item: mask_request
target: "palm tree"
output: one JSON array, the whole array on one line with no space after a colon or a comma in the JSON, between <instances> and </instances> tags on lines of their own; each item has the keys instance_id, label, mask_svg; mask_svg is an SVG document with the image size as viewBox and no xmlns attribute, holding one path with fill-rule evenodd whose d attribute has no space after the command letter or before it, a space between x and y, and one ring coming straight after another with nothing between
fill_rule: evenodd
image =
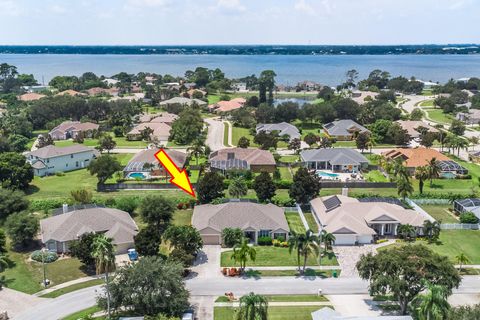
<instances>
[{"instance_id":1,"label":"palm tree","mask_svg":"<svg viewBox=\"0 0 480 320\"><path fill-rule=\"evenodd\" d=\"M457 262L460 266L459 269L461 273L463 266L464 265L470 263L470 259L462 252L463 253L458 254L455 258Z\"/></svg>"},{"instance_id":2,"label":"palm tree","mask_svg":"<svg viewBox=\"0 0 480 320\"><path fill-rule=\"evenodd\" d=\"M301 271L303 275L305 273L308 256L312 253L316 253L319 248L319 239L311 230L307 230L304 234L295 234L292 241L289 243L290 253L294 247L297 251L297 262L300 269L300 256L303 256L303 267Z\"/></svg>"},{"instance_id":3,"label":"palm tree","mask_svg":"<svg viewBox=\"0 0 480 320\"><path fill-rule=\"evenodd\" d=\"M408 178L408 173L406 167L404 166L402 158L397 158L394 160L393 167L393 175L397 180L403 178L401 177Z\"/></svg>"},{"instance_id":4,"label":"palm tree","mask_svg":"<svg viewBox=\"0 0 480 320\"><path fill-rule=\"evenodd\" d=\"M256 257L256 251L254 247L249 245L247 238L244 237L239 244L236 244L233 248L233 254L231 258L236 262L234 263L239 263L241 271L242 273L245 269L248 259L255 261Z\"/></svg>"},{"instance_id":5,"label":"palm tree","mask_svg":"<svg viewBox=\"0 0 480 320\"><path fill-rule=\"evenodd\" d=\"M237 177L232 179L228 189L228 191L231 196L235 198L239 198L246 195L248 191L248 188L244 178L242 177Z\"/></svg>"},{"instance_id":6,"label":"palm tree","mask_svg":"<svg viewBox=\"0 0 480 320\"><path fill-rule=\"evenodd\" d=\"M397 231L398 235L402 238L408 241L409 241L414 237L416 232L414 227L412 225L408 224L402 224L398 226Z\"/></svg>"},{"instance_id":7,"label":"palm tree","mask_svg":"<svg viewBox=\"0 0 480 320\"><path fill-rule=\"evenodd\" d=\"M321 240L323 241L324 245L324 249L325 251L330 250L332 249L333 243L334 243L336 239L334 235L333 234L326 231L327 230L322 230L321 235Z\"/></svg>"},{"instance_id":8,"label":"palm tree","mask_svg":"<svg viewBox=\"0 0 480 320\"><path fill-rule=\"evenodd\" d=\"M419 182L419 190L420 194L423 194L424 181L429 178L428 177L429 173L427 167L423 166L421 166L416 168L414 176Z\"/></svg>"},{"instance_id":9,"label":"palm tree","mask_svg":"<svg viewBox=\"0 0 480 320\"><path fill-rule=\"evenodd\" d=\"M196 164L198 167L198 159L200 155L204 154L205 150L205 145L203 141L199 139L196 139L188 149L187 147L187 152L191 153L189 154L195 156L196 160Z\"/></svg>"},{"instance_id":10,"label":"palm tree","mask_svg":"<svg viewBox=\"0 0 480 320\"><path fill-rule=\"evenodd\" d=\"M447 318L447 315L450 309L450 306L448 302L448 290L444 286L438 285L428 284L426 293L421 295L414 299L414 303L418 305L417 312L419 319L424 320L442 320Z\"/></svg>"},{"instance_id":11,"label":"palm tree","mask_svg":"<svg viewBox=\"0 0 480 320\"><path fill-rule=\"evenodd\" d=\"M2 253L0 253L0 273L2 272L8 267L9 263L8 259L6 255Z\"/></svg>"},{"instance_id":12,"label":"palm tree","mask_svg":"<svg viewBox=\"0 0 480 320\"><path fill-rule=\"evenodd\" d=\"M407 196L413 193L414 191L412 184L408 177L402 175L396 182L397 186L397 191L398 195L402 197L405 200Z\"/></svg>"},{"instance_id":13,"label":"palm tree","mask_svg":"<svg viewBox=\"0 0 480 320\"><path fill-rule=\"evenodd\" d=\"M110 306L109 277L109 271L113 270L115 266L115 253L114 244L112 243L112 239L103 234L100 234L95 237L92 243L92 256L95 260L96 266L96 271L97 275L102 273L103 270L105 273L106 292L107 298L107 312L108 318L109 320L111 315Z\"/></svg>"},{"instance_id":14,"label":"palm tree","mask_svg":"<svg viewBox=\"0 0 480 320\"><path fill-rule=\"evenodd\" d=\"M479 144L479 138L475 136L473 136L468 138L469 143L473 148L473 150L475 150L475 146Z\"/></svg>"},{"instance_id":15,"label":"palm tree","mask_svg":"<svg viewBox=\"0 0 480 320\"><path fill-rule=\"evenodd\" d=\"M441 168L440 170L439 164L435 157L432 157L428 162L427 168L428 170L428 177L430 180L430 187L432 187L434 178L438 178Z\"/></svg>"},{"instance_id":16,"label":"palm tree","mask_svg":"<svg viewBox=\"0 0 480 320\"><path fill-rule=\"evenodd\" d=\"M429 242L437 241L441 230L440 226L440 222L436 221L425 220L423 226L423 231L424 235L428 237Z\"/></svg>"},{"instance_id":17,"label":"palm tree","mask_svg":"<svg viewBox=\"0 0 480 320\"><path fill-rule=\"evenodd\" d=\"M267 298L261 295L257 295L252 292L247 295L242 296L239 300L239 307L238 311L236 315L236 320L267 320L268 316L268 302Z\"/></svg>"},{"instance_id":18,"label":"palm tree","mask_svg":"<svg viewBox=\"0 0 480 320\"><path fill-rule=\"evenodd\" d=\"M301 234L297 234L295 231L291 231L291 236L290 234L288 241L290 255L294 249L296 250L297 258L297 265L300 272L300 268L301 270L300 258L303 252L304 243L304 239L302 235Z\"/></svg>"}]
</instances>

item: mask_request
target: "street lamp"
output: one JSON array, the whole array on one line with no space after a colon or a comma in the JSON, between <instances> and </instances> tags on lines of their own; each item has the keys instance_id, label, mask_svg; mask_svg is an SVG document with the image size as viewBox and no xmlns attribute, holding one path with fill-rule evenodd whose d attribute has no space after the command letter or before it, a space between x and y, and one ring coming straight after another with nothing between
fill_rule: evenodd
<instances>
[{"instance_id":1,"label":"street lamp","mask_svg":"<svg viewBox=\"0 0 480 320\"><path fill-rule=\"evenodd\" d=\"M46 277L46 270L45 255L47 251L46 248L42 248L41 250L42 254L42 258L43 272L43 284L46 289L49 284L50 282Z\"/></svg>"}]
</instances>

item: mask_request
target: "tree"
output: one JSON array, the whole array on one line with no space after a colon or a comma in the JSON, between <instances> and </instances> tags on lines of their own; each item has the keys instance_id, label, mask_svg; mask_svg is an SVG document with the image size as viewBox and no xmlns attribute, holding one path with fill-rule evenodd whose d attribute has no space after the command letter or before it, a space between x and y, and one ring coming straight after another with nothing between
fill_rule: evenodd
<instances>
[{"instance_id":1,"label":"tree","mask_svg":"<svg viewBox=\"0 0 480 320\"><path fill-rule=\"evenodd\" d=\"M480 221L479 220L474 213L470 212L462 212L464 213L460 214L460 222L466 224L476 224Z\"/></svg>"},{"instance_id":2,"label":"tree","mask_svg":"<svg viewBox=\"0 0 480 320\"><path fill-rule=\"evenodd\" d=\"M101 136L98 141L98 145L96 148L101 152L103 152L103 150L107 150L108 153L116 147L116 141L110 135L106 134Z\"/></svg>"},{"instance_id":3,"label":"tree","mask_svg":"<svg viewBox=\"0 0 480 320\"><path fill-rule=\"evenodd\" d=\"M427 247L423 245L403 245L395 248L379 251L375 256L371 253L362 256L356 266L361 278L370 281L369 290L371 295L386 294L391 293L399 303L400 307L400 311L402 315L406 314L410 303L418 294L427 288L426 283L444 286L447 293L451 293L452 289L459 286L461 279L457 271L447 257L435 253Z\"/></svg>"},{"instance_id":4,"label":"tree","mask_svg":"<svg viewBox=\"0 0 480 320\"><path fill-rule=\"evenodd\" d=\"M228 192L232 197L237 198L239 198L246 195L248 191L248 188L244 178L242 177L236 177L231 180L228 190Z\"/></svg>"},{"instance_id":5,"label":"tree","mask_svg":"<svg viewBox=\"0 0 480 320\"><path fill-rule=\"evenodd\" d=\"M415 227L409 224L402 224L397 227L397 233L401 239L403 239L407 241L411 241L415 239L416 235L416 232Z\"/></svg>"},{"instance_id":6,"label":"tree","mask_svg":"<svg viewBox=\"0 0 480 320\"><path fill-rule=\"evenodd\" d=\"M70 243L69 247L71 255L75 257L81 261L86 267L91 267L95 265L95 260L92 255L92 245L95 238L98 235L92 232L90 233L85 233L75 240Z\"/></svg>"},{"instance_id":7,"label":"tree","mask_svg":"<svg viewBox=\"0 0 480 320\"><path fill-rule=\"evenodd\" d=\"M185 145L190 144L194 141L198 139L202 132L204 128L204 123L199 110L193 107L194 106L186 108L180 113L178 118L172 124L172 128L170 132L170 140L172 140L176 143L180 145Z\"/></svg>"},{"instance_id":8,"label":"tree","mask_svg":"<svg viewBox=\"0 0 480 320\"><path fill-rule=\"evenodd\" d=\"M13 134L8 137L8 143L10 147L10 151L17 152L22 152L27 150L27 146L29 142L29 139L22 135L18 134Z\"/></svg>"},{"instance_id":9,"label":"tree","mask_svg":"<svg viewBox=\"0 0 480 320\"><path fill-rule=\"evenodd\" d=\"M6 237L5 233L3 229L0 229L0 253L5 253L7 252L6 243Z\"/></svg>"},{"instance_id":10,"label":"tree","mask_svg":"<svg viewBox=\"0 0 480 320\"><path fill-rule=\"evenodd\" d=\"M334 90L331 87L327 86L323 86L320 90L317 96L319 98L323 99L324 101L328 101L332 100L333 97L334 99L335 94Z\"/></svg>"},{"instance_id":11,"label":"tree","mask_svg":"<svg viewBox=\"0 0 480 320\"><path fill-rule=\"evenodd\" d=\"M73 190L70 192L71 196L75 203L83 204L87 204L92 203L92 197L93 199L92 192L84 188L80 188L82 189Z\"/></svg>"},{"instance_id":12,"label":"tree","mask_svg":"<svg viewBox=\"0 0 480 320\"><path fill-rule=\"evenodd\" d=\"M441 231L440 222L436 221L425 220L423 226L423 231L424 235L428 238L429 243L435 242L438 240Z\"/></svg>"},{"instance_id":13,"label":"tree","mask_svg":"<svg viewBox=\"0 0 480 320\"><path fill-rule=\"evenodd\" d=\"M243 239L244 235L243 231L239 228L226 228L222 230L222 236L223 244L227 247L233 247L238 244L240 244L242 239Z\"/></svg>"},{"instance_id":14,"label":"tree","mask_svg":"<svg viewBox=\"0 0 480 320\"><path fill-rule=\"evenodd\" d=\"M240 243L236 244L233 248L233 253L231 257L234 261L240 265L241 272L243 273L245 269L248 260L250 260L254 262L256 258L256 251L254 247L249 245L248 240L247 238L243 237Z\"/></svg>"},{"instance_id":15,"label":"tree","mask_svg":"<svg viewBox=\"0 0 480 320\"><path fill-rule=\"evenodd\" d=\"M139 255L146 256L155 256L159 255L159 251L161 242L161 235L158 231L154 226L149 226L143 228L134 236L134 240L135 248Z\"/></svg>"},{"instance_id":16,"label":"tree","mask_svg":"<svg viewBox=\"0 0 480 320\"><path fill-rule=\"evenodd\" d=\"M402 175L396 180L397 186L397 191L398 195L402 197L405 200L407 196L412 194L414 191L413 186L410 180L407 176Z\"/></svg>"},{"instance_id":17,"label":"tree","mask_svg":"<svg viewBox=\"0 0 480 320\"><path fill-rule=\"evenodd\" d=\"M268 302L267 298L261 295L257 295L252 292L247 295L242 296L239 300L239 308L236 316L236 320L268 320Z\"/></svg>"},{"instance_id":18,"label":"tree","mask_svg":"<svg viewBox=\"0 0 480 320\"><path fill-rule=\"evenodd\" d=\"M289 250L290 252L295 249L297 253L297 261L299 270L303 274L305 273L307 261L310 254L316 254L319 250L320 240L311 230L307 230L304 234L298 234L293 231L288 241L289 245ZM300 257L304 258L303 259L303 266L301 270L300 269Z\"/></svg>"},{"instance_id":19,"label":"tree","mask_svg":"<svg viewBox=\"0 0 480 320\"><path fill-rule=\"evenodd\" d=\"M308 133L304 138L304 142L311 146L317 142L318 140L319 142L319 136L318 136L313 133Z\"/></svg>"},{"instance_id":20,"label":"tree","mask_svg":"<svg viewBox=\"0 0 480 320\"><path fill-rule=\"evenodd\" d=\"M197 194L199 199L201 203L209 203L213 200L224 196L223 190L224 190L223 176L215 172L207 172L199 181L197 185Z\"/></svg>"},{"instance_id":21,"label":"tree","mask_svg":"<svg viewBox=\"0 0 480 320\"><path fill-rule=\"evenodd\" d=\"M179 264L172 261L166 261L159 257L144 257L134 264L129 264L116 271L113 280L110 285L110 292L112 309L117 311L124 310L129 310L131 313L151 316L155 316L161 313L168 316L180 316L189 306L188 300L189 294L186 288L182 277L183 271L183 267ZM99 299L100 306L105 306L106 302L105 295Z\"/></svg>"},{"instance_id":22,"label":"tree","mask_svg":"<svg viewBox=\"0 0 480 320\"><path fill-rule=\"evenodd\" d=\"M271 148L277 149L278 137L278 135L274 132L272 132L268 133L262 130L262 131L258 132L254 137L254 142L260 146L262 150L267 150Z\"/></svg>"},{"instance_id":23,"label":"tree","mask_svg":"<svg viewBox=\"0 0 480 320\"><path fill-rule=\"evenodd\" d=\"M447 319L452 320L475 320L480 319L480 304L477 304L472 306L468 305L456 307L457 308L452 308L450 311Z\"/></svg>"},{"instance_id":24,"label":"tree","mask_svg":"<svg viewBox=\"0 0 480 320\"><path fill-rule=\"evenodd\" d=\"M327 137L321 137L319 140L319 147L322 148L331 148L333 143L332 139L331 139Z\"/></svg>"},{"instance_id":25,"label":"tree","mask_svg":"<svg viewBox=\"0 0 480 320\"><path fill-rule=\"evenodd\" d=\"M111 316L110 300L111 301L109 286L109 272L115 268L115 252L114 245L112 242L112 238L107 237L105 234L99 234L93 239L92 246L92 256L95 260L97 276L103 272L105 273L105 282L107 309L107 316L109 320Z\"/></svg>"},{"instance_id":26,"label":"tree","mask_svg":"<svg viewBox=\"0 0 480 320\"><path fill-rule=\"evenodd\" d=\"M306 168L300 167L294 175L292 184L289 190L289 196L293 199L298 203L303 204L308 203L312 199L317 196L320 191L321 186L319 181L317 177L310 173L308 171Z\"/></svg>"},{"instance_id":27,"label":"tree","mask_svg":"<svg viewBox=\"0 0 480 320\"><path fill-rule=\"evenodd\" d=\"M418 295L415 299L412 304L417 305L415 312L420 320L441 320L446 319L448 314L450 310L450 305L447 300L450 293L446 288L440 285L427 284L427 289L426 293Z\"/></svg>"},{"instance_id":28,"label":"tree","mask_svg":"<svg viewBox=\"0 0 480 320\"><path fill-rule=\"evenodd\" d=\"M20 189L24 190L28 187L34 176L33 169L24 156L20 154L12 152L5 152L0 154L0 183L3 188L12 189Z\"/></svg>"},{"instance_id":29,"label":"tree","mask_svg":"<svg viewBox=\"0 0 480 320\"><path fill-rule=\"evenodd\" d=\"M23 211L21 212L15 213L8 216L5 222L6 231L12 242L13 247L22 248L27 246L34 239L37 234L39 227L38 219L34 216L27 212Z\"/></svg>"},{"instance_id":30,"label":"tree","mask_svg":"<svg viewBox=\"0 0 480 320\"><path fill-rule=\"evenodd\" d=\"M145 141L150 141L151 139L151 137L154 132L155 131L151 128L147 126L144 129L140 130L140 135L142 140Z\"/></svg>"},{"instance_id":31,"label":"tree","mask_svg":"<svg viewBox=\"0 0 480 320\"><path fill-rule=\"evenodd\" d=\"M262 71L258 80L259 86L259 102L262 103L269 102L273 101L273 90L275 86L275 79L276 73L272 70L265 70L263 71ZM266 94L268 91L268 100Z\"/></svg>"},{"instance_id":32,"label":"tree","mask_svg":"<svg viewBox=\"0 0 480 320\"><path fill-rule=\"evenodd\" d=\"M357 135L356 140L355 139L357 149L360 149L361 151L362 152L369 147L370 140L370 133L366 131L365 132L361 132Z\"/></svg>"},{"instance_id":33,"label":"tree","mask_svg":"<svg viewBox=\"0 0 480 320\"><path fill-rule=\"evenodd\" d=\"M257 197L260 202L270 202L273 197L275 196L276 188L274 183L269 173L265 172L261 172L255 179L253 185L253 189L255 190Z\"/></svg>"},{"instance_id":34,"label":"tree","mask_svg":"<svg viewBox=\"0 0 480 320\"><path fill-rule=\"evenodd\" d=\"M153 227L161 234L166 230L170 223L174 213L175 207L172 201L161 195L149 195L144 198L141 203L139 207L139 212L141 217L144 222Z\"/></svg>"},{"instance_id":35,"label":"tree","mask_svg":"<svg viewBox=\"0 0 480 320\"><path fill-rule=\"evenodd\" d=\"M196 160L196 165L198 166L199 157L204 154L205 150L205 146L204 142L200 139L196 139L193 143L188 149L187 147L187 152L189 152L191 156L194 156Z\"/></svg>"},{"instance_id":36,"label":"tree","mask_svg":"<svg viewBox=\"0 0 480 320\"><path fill-rule=\"evenodd\" d=\"M250 145L250 140L247 138L243 136L241 137L240 137L238 141L237 146L241 148L248 148Z\"/></svg>"},{"instance_id":37,"label":"tree","mask_svg":"<svg viewBox=\"0 0 480 320\"><path fill-rule=\"evenodd\" d=\"M122 170L122 166L116 158L109 155L102 155L94 160L89 164L88 169L91 175L96 175L98 180L98 184L103 185L108 179L112 177L115 172Z\"/></svg>"},{"instance_id":38,"label":"tree","mask_svg":"<svg viewBox=\"0 0 480 320\"><path fill-rule=\"evenodd\" d=\"M420 145L424 146L424 147L428 148L432 147L434 142L437 138L437 133L428 131L427 131L420 133Z\"/></svg>"},{"instance_id":39,"label":"tree","mask_svg":"<svg viewBox=\"0 0 480 320\"><path fill-rule=\"evenodd\" d=\"M460 273L462 270L463 265L470 263L470 259L462 252L455 257L456 261L459 266Z\"/></svg>"},{"instance_id":40,"label":"tree","mask_svg":"<svg viewBox=\"0 0 480 320\"><path fill-rule=\"evenodd\" d=\"M0 219L2 220L6 218L13 213L22 211L27 209L29 205L28 200L24 196L24 194L20 191L16 191L5 189L0 189Z\"/></svg>"},{"instance_id":41,"label":"tree","mask_svg":"<svg viewBox=\"0 0 480 320\"><path fill-rule=\"evenodd\" d=\"M195 256L198 252L203 246L203 241L200 234L197 229L191 226L177 226L173 225L168 227L163 236L165 240L169 241L170 246L176 249L179 249L183 251L188 254Z\"/></svg>"},{"instance_id":42,"label":"tree","mask_svg":"<svg viewBox=\"0 0 480 320\"><path fill-rule=\"evenodd\" d=\"M289 150L294 150L295 154L296 152L297 154L301 147L301 140L298 138L294 138L289 142L288 147Z\"/></svg>"},{"instance_id":43,"label":"tree","mask_svg":"<svg viewBox=\"0 0 480 320\"><path fill-rule=\"evenodd\" d=\"M465 124L462 121L455 119L453 119L449 129L449 131L458 136L462 136L465 132L466 128Z\"/></svg>"},{"instance_id":44,"label":"tree","mask_svg":"<svg viewBox=\"0 0 480 320\"><path fill-rule=\"evenodd\" d=\"M422 194L423 194L424 181L427 179L429 174L428 169L426 166L420 166L415 169L414 177L419 181L419 193Z\"/></svg>"},{"instance_id":45,"label":"tree","mask_svg":"<svg viewBox=\"0 0 480 320\"><path fill-rule=\"evenodd\" d=\"M433 185L433 180L434 178L438 178L441 170L438 162L434 156L433 158L428 161L427 167L428 173L428 177L430 180L430 187L434 186Z\"/></svg>"},{"instance_id":46,"label":"tree","mask_svg":"<svg viewBox=\"0 0 480 320\"><path fill-rule=\"evenodd\" d=\"M325 229L321 231L320 240L322 240L324 244L324 247L325 251L330 250L332 250L332 247L336 239L334 235L333 234L328 232Z\"/></svg>"},{"instance_id":47,"label":"tree","mask_svg":"<svg viewBox=\"0 0 480 320\"><path fill-rule=\"evenodd\" d=\"M410 116L410 120L417 121L418 121L422 120L423 116L424 115L422 110L419 108L414 108L411 113Z\"/></svg>"}]
</instances>

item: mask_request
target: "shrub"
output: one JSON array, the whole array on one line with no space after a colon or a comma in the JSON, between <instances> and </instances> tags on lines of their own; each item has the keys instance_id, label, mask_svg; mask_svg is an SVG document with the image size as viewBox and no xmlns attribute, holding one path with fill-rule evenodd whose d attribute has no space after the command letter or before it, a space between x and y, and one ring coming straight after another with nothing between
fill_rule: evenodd
<instances>
[{"instance_id":1,"label":"shrub","mask_svg":"<svg viewBox=\"0 0 480 320\"><path fill-rule=\"evenodd\" d=\"M184 204L182 203L178 203L177 205L177 209L181 209L180 210L184 208Z\"/></svg>"},{"instance_id":2,"label":"shrub","mask_svg":"<svg viewBox=\"0 0 480 320\"><path fill-rule=\"evenodd\" d=\"M51 199L35 199L37 200L32 200L30 203L30 209L34 211L46 211L54 209L61 207L66 202L65 200Z\"/></svg>"},{"instance_id":3,"label":"shrub","mask_svg":"<svg viewBox=\"0 0 480 320\"><path fill-rule=\"evenodd\" d=\"M266 237L260 237L257 239L258 245L263 246L268 246L272 245L272 238L268 236L264 236Z\"/></svg>"},{"instance_id":4,"label":"shrub","mask_svg":"<svg viewBox=\"0 0 480 320\"><path fill-rule=\"evenodd\" d=\"M55 175L60 177L65 176L65 173L63 172L56 172Z\"/></svg>"},{"instance_id":5,"label":"shrub","mask_svg":"<svg viewBox=\"0 0 480 320\"><path fill-rule=\"evenodd\" d=\"M222 236L223 242L226 247L232 247L240 243L244 235L242 230L238 228L224 228L222 232Z\"/></svg>"},{"instance_id":6,"label":"shrub","mask_svg":"<svg viewBox=\"0 0 480 320\"><path fill-rule=\"evenodd\" d=\"M291 186L293 182L288 180L278 180L274 182L277 189L289 189Z\"/></svg>"},{"instance_id":7,"label":"shrub","mask_svg":"<svg viewBox=\"0 0 480 320\"><path fill-rule=\"evenodd\" d=\"M41 250L37 250L33 252L32 252L31 256L30 256L32 260L39 262L42 262L42 255L44 255L44 262L47 263L51 263L57 260L58 258L58 256L56 252L49 252L51 251L42 252Z\"/></svg>"},{"instance_id":8,"label":"shrub","mask_svg":"<svg viewBox=\"0 0 480 320\"><path fill-rule=\"evenodd\" d=\"M460 221L461 223L470 224L474 224L478 223L479 219L471 212L465 212L461 214L460 215Z\"/></svg>"},{"instance_id":9,"label":"shrub","mask_svg":"<svg viewBox=\"0 0 480 320\"><path fill-rule=\"evenodd\" d=\"M273 246L276 247L280 247L281 245L281 241L280 241L276 239L275 238L272 242Z\"/></svg>"},{"instance_id":10,"label":"shrub","mask_svg":"<svg viewBox=\"0 0 480 320\"><path fill-rule=\"evenodd\" d=\"M388 239L380 239L376 241L376 244L380 244L383 243L388 242Z\"/></svg>"},{"instance_id":11,"label":"shrub","mask_svg":"<svg viewBox=\"0 0 480 320\"><path fill-rule=\"evenodd\" d=\"M135 210L136 210L140 203L140 199L137 197L120 197L122 198L118 198L115 202L114 207L120 210L128 212L129 214L133 214Z\"/></svg>"}]
</instances>

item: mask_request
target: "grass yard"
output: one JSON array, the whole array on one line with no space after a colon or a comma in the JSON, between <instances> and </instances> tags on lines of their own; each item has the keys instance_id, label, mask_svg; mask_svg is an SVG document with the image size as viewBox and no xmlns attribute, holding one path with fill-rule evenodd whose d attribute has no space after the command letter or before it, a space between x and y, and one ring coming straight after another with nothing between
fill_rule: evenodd
<instances>
[{"instance_id":1,"label":"grass yard","mask_svg":"<svg viewBox=\"0 0 480 320\"><path fill-rule=\"evenodd\" d=\"M376 182L388 182L388 179L378 170L372 170L365 174L364 173L364 177L367 181Z\"/></svg>"},{"instance_id":2,"label":"grass yard","mask_svg":"<svg viewBox=\"0 0 480 320\"><path fill-rule=\"evenodd\" d=\"M71 320L86 319L86 317L102 310L101 308L97 306L93 306L93 307L88 308L75 313L71 314L68 316L61 319L62 320Z\"/></svg>"},{"instance_id":3,"label":"grass yard","mask_svg":"<svg viewBox=\"0 0 480 320\"><path fill-rule=\"evenodd\" d=\"M243 136L250 140L250 147L255 147L259 146L255 144L253 140L254 137L250 134L250 130L246 128L244 128L233 126L232 129L232 144L235 146L237 146L238 142L239 139Z\"/></svg>"},{"instance_id":4,"label":"grass yard","mask_svg":"<svg viewBox=\"0 0 480 320\"><path fill-rule=\"evenodd\" d=\"M286 212L285 214L290 230L298 234L301 233L305 233L306 231L304 226L298 213L299 212Z\"/></svg>"},{"instance_id":5,"label":"grass yard","mask_svg":"<svg viewBox=\"0 0 480 320\"><path fill-rule=\"evenodd\" d=\"M299 161L300 159L299 155L284 155L286 156L281 156L279 161L285 163L293 163Z\"/></svg>"},{"instance_id":6,"label":"grass yard","mask_svg":"<svg viewBox=\"0 0 480 320\"><path fill-rule=\"evenodd\" d=\"M95 279L93 280L92 280L76 284L50 292L41 296L43 298L55 298L62 295L78 290L98 285L102 285L106 282L102 279Z\"/></svg>"},{"instance_id":7,"label":"grass yard","mask_svg":"<svg viewBox=\"0 0 480 320\"><path fill-rule=\"evenodd\" d=\"M181 210L177 209L174 213L173 218L173 224L179 226L187 225L191 225L191 220L193 212L193 210L191 209L185 209Z\"/></svg>"},{"instance_id":8,"label":"grass yard","mask_svg":"<svg viewBox=\"0 0 480 320\"><path fill-rule=\"evenodd\" d=\"M249 261L247 263L247 267L264 266L297 266L297 260L295 252L290 253L288 248L268 246L256 246L255 248L257 252L255 262ZM226 251L221 253L221 267L235 267L235 262L231 258L233 251ZM326 257L322 257L322 265L339 265L333 253ZM307 263L308 266L314 266L318 265L318 259L314 256L309 256Z\"/></svg>"},{"instance_id":9,"label":"grass yard","mask_svg":"<svg viewBox=\"0 0 480 320\"><path fill-rule=\"evenodd\" d=\"M437 204L432 205L428 204L430 205L421 205L421 207L435 219L442 222L443 223L459 223L459 220L455 218L453 214L448 211L449 208L452 208L452 206L447 204L443 205Z\"/></svg>"},{"instance_id":10,"label":"grass yard","mask_svg":"<svg viewBox=\"0 0 480 320\"><path fill-rule=\"evenodd\" d=\"M323 306L297 306L293 307L268 307L268 320L311 320L311 312L315 311L321 308ZM235 313L236 308L230 307L214 307L214 320L230 320L234 319Z\"/></svg>"},{"instance_id":11,"label":"grass yard","mask_svg":"<svg viewBox=\"0 0 480 320\"><path fill-rule=\"evenodd\" d=\"M214 94L208 94L207 96L208 100L208 104L212 104L216 103L220 101L220 95Z\"/></svg>"},{"instance_id":12,"label":"grass yard","mask_svg":"<svg viewBox=\"0 0 480 320\"><path fill-rule=\"evenodd\" d=\"M454 118L453 117L452 115L443 113L442 109L437 109L430 108L426 109L422 109L427 113L427 118L435 122L437 122L446 124L450 124Z\"/></svg>"},{"instance_id":13,"label":"grass yard","mask_svg":"<svg viewBox=\"0 0 480 320\"><path fill-rule=\"evenodd\" d=\"M279 169L281 177L281 179L286 180L292 180L293 178L291 173L288 167L276 167Z\"/></svg>"},{"instance_id":14,"label":"grass yard","mask_svg":"<svg viewBox=\"0 0 480 320\"><path fill-rule=\"evenodd\" d=\"M230 124L229 122L223 122L224 126L224 131L223 142L224 146L229 146L228 140ZM238 140L235 141L237 142L234 142L233 137L233 132L232 134L232 143L237 144L238 142Z\"/></svg>"},{"instance_id":15,"label":"grass yard","mask_svg":"<svg viewBox=\"0 0 480 320\"><path fill-rule=\"evenodd\" d=\"M427 245L431 249L439 254L446 256L454 263L456 263L455 258L459 253L464 253L469 259L471 264L480 264L480 246L477 245L480 241L480 232L476 230L443 230L440 234L439 244L429 244L425 241L420 241L414 242ZM382 250L394 246L403 245L400 243L396 243L378 249Z\"/></svg>"},{"instance_id":16,"label":"grass yard","mask_svg":"<svg viewBox=\"0 0 480 320\"><path fill-rule=\"evenodd\" d=\"M427 100L420 103L421 108L422 107L433 107L434 105L434 100Z\"/></svg>"},{"instance_id":17,"label":"grass yard","mask_svg":"<svg viewBox=\"0 0 480 320\"><path fill-rule=\"evenodd\" d=\"M304 215L306 219L310 229L311 230L316 233L318 233L318 225L316 222L315 218L311 212L305 212L304 210Z\"/></svg>"}]
</instances>

